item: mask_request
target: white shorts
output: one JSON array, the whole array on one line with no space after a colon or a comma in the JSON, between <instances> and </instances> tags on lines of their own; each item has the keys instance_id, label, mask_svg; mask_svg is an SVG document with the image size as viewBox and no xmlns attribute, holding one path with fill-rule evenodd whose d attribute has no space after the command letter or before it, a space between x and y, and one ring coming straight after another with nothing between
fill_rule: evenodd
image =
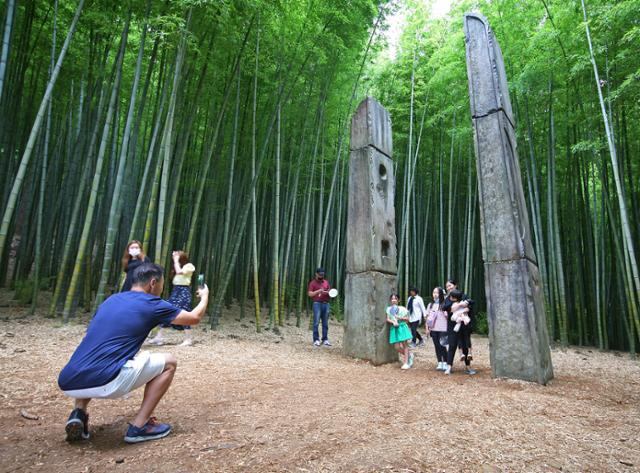
<instances>
[{"instance_id":1,"label":"white shorts","mask_svg":"<svg viewBox=\"0 0 640 473\"><path fill-rule=\"evenodd\" d=\"M117 377L105 385L97 387L76 390L64 391L64 393L70 397L78 399L103 398L108 399L117 399L146 384L164 371L165 363L165 355L161 353L152 353L144 351L137 354L134 359L127 361L120 371Z\"/></svg>"}]
</instances>

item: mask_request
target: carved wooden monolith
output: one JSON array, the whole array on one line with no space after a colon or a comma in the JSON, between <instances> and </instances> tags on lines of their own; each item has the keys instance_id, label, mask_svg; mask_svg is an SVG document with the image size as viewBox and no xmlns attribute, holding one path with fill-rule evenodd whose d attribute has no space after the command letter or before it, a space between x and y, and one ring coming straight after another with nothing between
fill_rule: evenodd
<instances>
[{"instance_id":1,"label":"carved wooden monolith","mask_svg":"<svg viewBox=\"0 0 640 473\"><path fill-rule=\"evenodd\" d=\"M476 14L465 14L464 19L468 80L477 164L481 220L481 230L489 327L491 364L493 376L519 379L545 384L553 377L553 373L539 272L531 240L527 208L525 203L515 139L514 122L501 50L485 18Z\"/></svg>"},{"instance_id":2,"label":"carved wooden monolith","mask_svg":"<svg viewBox=\"0 0 640 473\"><path fill-rule=\"evenodd\" d=\"M385 311L390 294L396 290L397 270L394 197L395 183L392 155L392 141L390 117L385 108L369 96L358 107L352 119L351 130L347 229L346 244L347 251L346 258L344 349L346 354L353 357L369 360L376 365L395 361L399 358L389 343Z\"/></svg>"}]
</instances>

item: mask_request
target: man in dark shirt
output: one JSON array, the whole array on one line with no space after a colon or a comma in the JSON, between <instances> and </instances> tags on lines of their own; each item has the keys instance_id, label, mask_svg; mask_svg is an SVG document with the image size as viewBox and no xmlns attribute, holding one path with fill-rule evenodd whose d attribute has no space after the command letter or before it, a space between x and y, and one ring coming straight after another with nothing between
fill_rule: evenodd
<instances>
[{"instance_id":1,"label":"man in dark shirt","mask_svg":"<svg viewBox=\"0 0 640 473\"><path fill-rule=\"evenodd\" d=\"M329 283L325 278L325 270L322 268L317 268L314 279L309 282L308 289L308 296L313 300L313 342L314 346L321 346L318 328L320 320L322 318L322 344L325 346L331 346L328 337L329 299L330 300L329 292L331 288Z\"/></svg>"},{"instance_id":2,"label":"man in dark shirt","mask_svg":"<svg viewBox=\"0 0 640 473\"><path fill-rule=\"evenodd\" d=\"M67 441L89 439L87 406L92 398L118 398L142 386L146 386L141 406L136 416L130 424L124 438L127 443L135 443L164 437L170 433L171 425L158 423L152 413L171 384L177 365L176 358L169 354L142 352L138 353L150 330L161 323L174 323L182 325L196 325L204 315L208 301L208 290L206 286L198 291L200 303L190 312L177 308L160 298L164 286L163 267L150 263L145 263L134 269L132 290L114 294L99 306L88 327L84 338L60 373L58 380L59 387L69 396L75 399L75 407L66 423Z\"/></svg>"}]
</instances>

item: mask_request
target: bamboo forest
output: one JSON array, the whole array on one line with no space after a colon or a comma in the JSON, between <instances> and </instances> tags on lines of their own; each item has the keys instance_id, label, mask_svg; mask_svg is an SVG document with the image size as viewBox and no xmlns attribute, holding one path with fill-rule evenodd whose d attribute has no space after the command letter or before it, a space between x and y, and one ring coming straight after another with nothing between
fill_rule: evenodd
<instances>
[{"instance_id":1,"label":"bamboo forest","mask_svg":"<svg viewBox=\"0 0 640 473\"><path fill-rule=\"evenodd\" d=\"M0 0L0 396L0 471L12 472L471 473L632 472L640 467L640 358L640 0Z\"/></svg>"},{"instance_id":2,"label":"bamboo forest","mask_svg":"<svg viewBox=\"0 0 640 473\"><path fill-rule=\"evenodd\" d=\"M640 332L638 250L640 231L640 65L640 4L635 0L455 0L444 15L431 15L434 2L410 0L400 3L369 0L200 0L111 2L103 0L4 0L0 65L0 165L2 222L0 227L1 281L23 305L65 322L97 307L123 284L121 255L129 240L139 240L150 260L170 268L172 250L185 250L212 290L206 321L212 328L225 324L227 308L236 303L258 331L293 321L299 326L309 325L308 282L317 266L325 267L331 283L343 293L345 271L350 119L363 97L374 96L389 110L392 122L399 294L416 285L426 294L452 277L477 300L480 332L486 307L476 169L466 73L462 16L466 11L482 11L501 44L514 112L523 184L541 276L549 335L556 343L637 352ZM339 321L342 316L340 296L332 314ZM391 21L402 11L402 24Z\"/></svg>"}]
</instances>

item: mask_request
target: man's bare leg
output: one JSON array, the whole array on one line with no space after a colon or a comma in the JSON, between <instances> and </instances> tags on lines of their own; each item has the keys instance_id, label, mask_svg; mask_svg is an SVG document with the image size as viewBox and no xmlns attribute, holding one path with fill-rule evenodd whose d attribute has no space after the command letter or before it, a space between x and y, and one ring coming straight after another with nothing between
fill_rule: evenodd
<instances>
[{"instance_id":1,"label":"man's bare leg","mask_svg":"<svg viewBox=\"0 0 640 473\"><path fill-rule=\"evenodd\" d=\"M90 398L88 399L75 399L75 408L80 409L81 409L86 412L87 408L88 405L91 400Z\"/></svg>"},{"instance_id":2,"label":"man's bare leg","mask_svg":"<svg viewBox=\"0 0 640 473\"><path fill-rule=\"evenodd\" d=\"M163 372L146 384L143 398L141 406L132 424L137 427L141 427L145 425L159 402L166 392L171 384L177 367L177 360L173 355L165 354L165 367Z\"/></svg>"}]
</instances>

